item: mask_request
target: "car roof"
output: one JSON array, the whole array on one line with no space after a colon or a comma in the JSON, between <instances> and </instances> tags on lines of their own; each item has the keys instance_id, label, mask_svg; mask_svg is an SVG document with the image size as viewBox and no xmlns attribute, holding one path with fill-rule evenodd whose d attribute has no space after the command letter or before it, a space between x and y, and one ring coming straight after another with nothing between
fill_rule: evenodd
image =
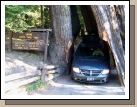
<instances>
[{"instance_id":1,"label":"car roof","mask_svg":"<svg viewBox=\"0 0 137 107\"><path fill-rule=\"evenodd\" d=\"M79 45L79 47L89 47L87 46L92 47L90 46L95 47L103 48L103 46L100 42L96 43L82 43L82 41Z\"/></svg>"}]
</instances>

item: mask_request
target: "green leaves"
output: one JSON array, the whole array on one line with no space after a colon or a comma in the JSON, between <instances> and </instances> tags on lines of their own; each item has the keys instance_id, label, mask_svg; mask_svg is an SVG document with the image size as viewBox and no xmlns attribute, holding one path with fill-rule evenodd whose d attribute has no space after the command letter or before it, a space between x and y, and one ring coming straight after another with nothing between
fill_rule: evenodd
<instances>
[{"instance_id":1,"label":"green leaves","mask_svg":"<svg viewBox=\"0 0 137 107\"><path fill-rule=\"evenodd\" d=\"M29 27L28 25L24 20L24 16L23 18L24 14L25 13L29 10L27 9L22 5L6 5L5 10L5 25L6 29L13 30L11 31L18 32L22 32L22 30L27 29Z\"/></svg>"},{"instance_id":2,"label":"green leaves","mask_svg":"<svg viewBox=\"0 0 137 107\"><path fill-rule=\"evenodd\" d=\"M40 89L47 88L43 85L45 84L42 84L40 77L36 82L29 84L25 86L26 88L27 93L28 92L32 92Z\"/></svg>"},{"instance_id":3,"label":"green leaves","mask_svg":"<svg viewBox=\"0 0 137 107\"><path fill-rule=\"evenodd\" d=\"M5 8L5 25L6 29L11 30L14 32L22 32L22 31L27 29L30 28L41 28L41 14L40 5L6 5ZM44 12L44 20L47 20L44 22L48 22L48 23L45 24L46 27L50 27L49 26L49 6L44 6L45 11Z\"/></svg>"},{"instance_id":4,"label":"green leaves","mask_svg":"<svg viewBox=\"0 0 137 107\"><path fill-rule=\"evenodd\" d=\"M83 25L85 24L84 21L81 11L79 6L77 4L76 8L77 6L78 17L79 15L80 24Z\"/></svg>"}]
</instances>

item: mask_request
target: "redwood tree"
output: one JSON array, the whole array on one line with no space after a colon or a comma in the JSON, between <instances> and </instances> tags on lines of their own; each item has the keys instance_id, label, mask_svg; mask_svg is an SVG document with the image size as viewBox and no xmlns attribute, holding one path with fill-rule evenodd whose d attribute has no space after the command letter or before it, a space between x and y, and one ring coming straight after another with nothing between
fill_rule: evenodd
<instances>
[{"instance_id":1,"label":"redwood tree","mask_svg":"<svg viewBox=\"0 0 137 107\"><path fill-rule=\"evenodd\" d=\"M81 9L83 16L85 20L85 24L88 32L98 33L100 38L105 41L110 48L114 57L116 68L118 72L118 74L119 80L121 85L124 85L125 73L125 50L124 45L125 33L125 19L124 6L104 5L92 5L89 7L81 7ZM50 36L49 54L51 63L57 65L59 65L60 72L58 73L60 74L66 70L69 59L70 53L73 46L74 40L73 38L72 27L71 15L70 6L67 6L63 5L59 6L53 5L54 6L50 6L50 17L52 24L51 22L52 33ZM95 28L93 27L98 26ZM73 10L75 10L74 7Z\"/></svg>"},{"instance_id":2,"label":"redwood tree","mask_svg":"<svg viewBox=\"0 0 137 107\"><path fill-rule=\"evenodd\" d=\"M124 85L125 73L125 51L123 46L122 39L121 35L124 37L124 14L125 15L124 11L122 11L121 15L123 18L121 18L121 22L120 22L118 17L117 16L117 15L114 5L106 5L100 6L102 5L97 5L95 6L91 6L92 9L94 13L97 23L99 31L99 34L100 38L101 38L107 42L110 47L113 54L116 66L117 72L118 70L118 74L119 80L121 85ZM122 5L121 7L122 8L121 10L124 10ZM123 28L123 30L121 32L121 28ZM121 24L122 26L122 27L120 26ZM121 33L123 31L122 35Z\"/></svg>"},{"instance_id":3,"label":"redwood tree","mask_svg":"<svg viewBox=\"0 0 137 107\"><path fill-rule=\"evenodd\" d=\"M66 70L69 57L70 50L72 46L73 42L72 29L71 17L71 13L70 6L62 5L53 5L51 6L50 7L50 18L51 22L52 34L50 36L49 54L51 64L55 65L59 65L59 70L58 74L61 74Z\"/></svg>"}]
</instances>

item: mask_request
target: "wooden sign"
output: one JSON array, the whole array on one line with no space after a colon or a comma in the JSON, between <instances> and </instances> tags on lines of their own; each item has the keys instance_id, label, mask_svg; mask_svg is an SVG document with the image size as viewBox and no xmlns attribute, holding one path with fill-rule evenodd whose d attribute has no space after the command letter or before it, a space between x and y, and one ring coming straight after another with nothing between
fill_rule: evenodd
<instances>
[{"instance_id":1,"label":"wooden sign","mask_svg":"<svg viewBox=\"0 0 137 107\"><path fill-rule=\"evenodd\" d=\"M47 36L46 29L33 29L33 31L31 32L26 31L22 33L12 33L12 49L19 50L32 50L45 51L45 45L47 41L46 39L48 39ZM49 30L47 29L48 32L50 32L48 31L52 29L49 29ZM44 30L43 32L41 31Z\"/></svg>"},{"instance_id":2,"label":"wooden sign","mask_svg":"<svg viewBox=\"0 0 137 107\"><path fill-rule=\"evenodd\" d=\"M39 40L43 39L44 41L45 37L45 33L43 32L26 32L22 33L13 33L13 34L12 38L19 39L26 39L33 40L31 39L35 40L39 39Z\"/></svg>"},{"instance_id":3,"label":"wooden sign","mask_svg":"<svg viewBox=\"0 0 137 107\"><path fill-rule=\"evenodd\" d=\"M39 40L35 42L31 41L21 40L12 40L12 49L21 50L35 50L44 51L45 41L43 40Z\"/></svg>"}]
</instances>

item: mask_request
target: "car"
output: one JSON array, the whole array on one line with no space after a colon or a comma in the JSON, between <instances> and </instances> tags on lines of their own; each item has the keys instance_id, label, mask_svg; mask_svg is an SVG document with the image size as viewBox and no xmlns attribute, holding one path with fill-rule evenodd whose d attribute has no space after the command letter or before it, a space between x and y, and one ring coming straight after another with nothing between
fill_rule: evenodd
<instances>
[{"instance_id":1,"label":"car","mask_svg":"<svg viewBox=\"0 0 137 107\"><path fill-rule=\"evenodd\" d=\"M103 46L100 42L90 43L92 42L81 42L76 50L75 54L74 52L71 68L71 79L75 80L76 81L90 83L107 83L109 80L110 71L109 58L106 54L106 51ZM94 54L93 53L98 49L100 49L101 53L104 53L102 54L98 53Z\"/></svg>"}]
</instances>

